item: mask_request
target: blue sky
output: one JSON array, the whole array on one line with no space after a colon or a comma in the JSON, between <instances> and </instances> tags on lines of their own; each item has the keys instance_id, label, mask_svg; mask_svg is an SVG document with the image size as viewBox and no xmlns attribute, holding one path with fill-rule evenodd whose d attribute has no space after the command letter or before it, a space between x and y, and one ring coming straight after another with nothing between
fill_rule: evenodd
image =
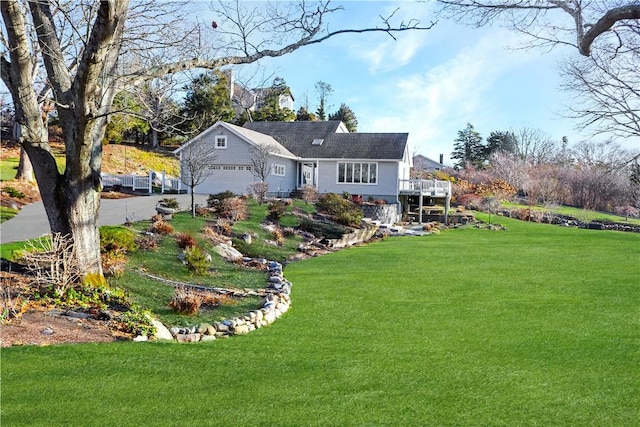
<instances>
[{"instance_id":1,"label":"blue sky","mask_svg":"<svg viewBox=\"0 0 640 427\"><path fill-rule=\"evenodd\" d=\"M318 106L314 85L318 81L329 83L334 91L329 101L333 113L344 101L355 113L359 121L358 132L408 132L412 151L436 160L442 152L446 164L458 132L471 122L485 139L491 131L517 129L524 126L540 129L559 142L566 135L572 143L589 137L574 130L575 121L561 117L570 96L560 90L557 64L562 55L578 55L577 51L567 48L551 51L513 49L524 41L519 35L499 27L475 29L440 20L431 31L398 33L396 42L386 34L358 34L342 35L321 44L303 48L287 56L263 61L262 66L285 80L292 90L298 109L306 92L312 111ZM330 28L338 28L377 25L380 15L387 15L398 7L397 16L420 19L423 24L433 20L429 5L411 2L361 1L342 2L346 10L332 16Z\"/></svg>"}]
</instances>

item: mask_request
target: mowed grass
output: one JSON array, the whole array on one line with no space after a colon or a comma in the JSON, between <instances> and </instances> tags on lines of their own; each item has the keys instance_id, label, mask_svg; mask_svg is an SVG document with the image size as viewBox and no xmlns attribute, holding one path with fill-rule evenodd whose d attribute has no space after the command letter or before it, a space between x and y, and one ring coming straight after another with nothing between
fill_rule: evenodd
<instances>
[{"instance_id":1,"label":"mowed grass","mask_svg":"<svg viewBox=\"0 0 640 427\"><path fill-rule=\"evenodd\" d=\"M286 426L412 426L481 425L486 426L561 425L632 426L640 419L640 261L640 238L637 234L573 229L505 220L509 231L451 230L433 236L395 238L288 265L284 274L294 283L292 309L274 324L246 335L216 342L187 345L168 343L126 343L75 345L51 347L15 347L2 350L2 420L5 425Z\"/></svg>"}]
</instances>

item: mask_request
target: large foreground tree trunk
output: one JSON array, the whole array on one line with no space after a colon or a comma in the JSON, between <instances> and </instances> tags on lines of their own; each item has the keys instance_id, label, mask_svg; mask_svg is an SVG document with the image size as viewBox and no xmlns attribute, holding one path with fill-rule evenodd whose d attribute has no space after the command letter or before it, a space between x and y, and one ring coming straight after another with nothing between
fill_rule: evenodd
<instances>
[{"instance_id":1,"label":"large foreground tree trunk","mask_svg":"<svg viewBox=\"0 0 640 427\"><path fill-rule=\"evenodd\" d=\"M36 92L32 83L33 65L30 60L30 44L22 6L17 0L1 0L0 7L7 31L7 37L12 48L9 61L1 57L2 77L11 92L16 110L16 120L21 126L23 146L32 163L51 231L71 236L78 258L78 264L82 277L91 274L102 275L98 222L98 212L102 185L100 177L102 154L102 140L106 127L106 115L113 99L114 68L117 61L119 44L113 42L121 39L128 0L101 1L90 35L77 64L75 77L65 63L53 18L51 6L48 1L29 2L29 6L54 99L56 103L65 146L66 167L63 175L59 173L49 144L47 127L42 119Z\"/></svg>"}]
</instances>

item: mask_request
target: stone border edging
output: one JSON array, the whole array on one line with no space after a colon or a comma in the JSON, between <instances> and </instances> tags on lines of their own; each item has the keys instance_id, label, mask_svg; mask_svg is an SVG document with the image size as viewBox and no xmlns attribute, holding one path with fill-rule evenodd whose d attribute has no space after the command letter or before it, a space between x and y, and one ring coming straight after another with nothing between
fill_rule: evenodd
<instances>
[{"instance_id":1,"label":"stone border edging","mask_svg":"<svg viewBox=\"0 0 640 427\"><path fill-rule=\"evenodd\" d=\"M271 324L289 310L291 303L290 295L292 284L284 278L282 264L275 261L269 261L265 259L243 258L241 262L245 265L257 263L263 265L267 272L267 283L264 292L252 291L247 292L232 289L216 288L209 288L177 282L150 275L153 279L160 280L173 286L180 285L197 289L236 295L243 293L247 295L259 295L263 296L260 307L256 310L252 310L240 317L235 317L212 323L202 323L189 327L173 327L169 329L157 320L151 320L156 328L155 340L174 340L181 343L205 341L211 341L221 338L226 338L233 335L242 335ZM133 341L146 341L148 337L136 337Z\"/></svg>"}]
</instances>

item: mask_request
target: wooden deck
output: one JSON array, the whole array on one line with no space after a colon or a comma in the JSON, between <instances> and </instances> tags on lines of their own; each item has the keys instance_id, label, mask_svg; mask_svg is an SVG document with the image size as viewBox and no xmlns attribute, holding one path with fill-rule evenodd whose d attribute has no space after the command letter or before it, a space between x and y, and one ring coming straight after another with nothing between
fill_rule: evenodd
<instances>
[{"instance_id":1,"label":"wooden deck","mask_svg":"<svg viewBox=\"0 0 640 427\"><path fill-rule=\"evenodd\" d=\"M403 211L412 221L416 221L421 223L425 220L429 221L435 218L444 218L443 222L447 223L447 218L449 211L449 205L451 197L451 182L447 181L433 180L399 180L399 196L402 202L403 207Z\"/></svg>"}]
</instances>

